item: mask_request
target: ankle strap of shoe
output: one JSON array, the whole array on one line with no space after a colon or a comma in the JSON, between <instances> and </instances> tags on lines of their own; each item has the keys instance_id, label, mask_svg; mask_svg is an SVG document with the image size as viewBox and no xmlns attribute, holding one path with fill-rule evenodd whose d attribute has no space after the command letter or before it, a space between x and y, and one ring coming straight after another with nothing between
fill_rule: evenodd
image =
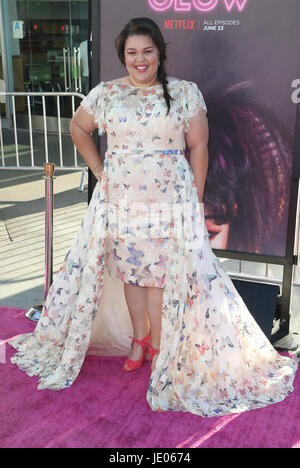
<instances>
[{"instance_id":1,"label":"ankle strap of shoe","mask_svg":"<svg viewBox=\"0 0 300 468\"><path fill-rule=\"evenodd\" d=\"M150 357L150 358L152 362L153 357L160 352L160 350L155 348L151 345L151 342L148 347L148 353Z\"/></svg>"},{"instance_id":2,"label":"ankle strap of shoe","mask_svg":"<svg viewBox=\"0 0 300 468\"><path fill-rule=\"evenodd\" d=\"M148 346L150 343L149 339L149 335L148 335L142 339L139 340L134 337L130 336L131 337L128 337L132 339L132 343L134 343L138 344L142 346Z\"/></svg>"}]
</instances>

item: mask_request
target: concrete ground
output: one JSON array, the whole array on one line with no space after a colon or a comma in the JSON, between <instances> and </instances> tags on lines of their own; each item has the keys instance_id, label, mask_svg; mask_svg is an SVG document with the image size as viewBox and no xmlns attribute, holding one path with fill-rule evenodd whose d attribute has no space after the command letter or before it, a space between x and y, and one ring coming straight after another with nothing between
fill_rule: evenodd
<instances>
[{"instance_id":1,"label":"concrete ground","mask_svg":"<svg viewBox=\"0 0 300 468\"><path fill-rule=\"evenodd\" d=\"M45 238L45 203L44 196L45 184L42 171L14 170L0 170L0 300L0 306L18 307L27 309L44 300ZM87 180L83 191L79 191L81 172L56 171L54 182L54 224L53 275L54 279L59 269L80 225L83 216L87 208ZM291 331L300 344L300 286L293 286L291 313ZM243 272L254 274L262 274L265 265L259 263L242 261ZM238 260L221 259L224 267L232 277L238 270ZM282 266L270 265L270 275L281 276ZM25 145L23 153L25 157L28 152L28 146ZM73 157L72 151L68 151L69 157ZM296 276L300 278L298 266ZM54 162L50 155L49 162Z\"/></svg>"},{"instance_id":2,"label":"concrete ground","mask_svg":"<svg viewBox=\"0 0 300 468\"><path fill-rule=\"evenodd\" d=\"M1 171L0 196L1 209L0 214L0 259L1 267L0 278L1 282L0 295L0 306L6 306L28 308L43 300L45 260L45 184L42 173L36 173L21 171ZM54 211L53 222L54 226L53 241L53 278L57 272L78 229L83 215L87 207L87 185L83 192L79 191L81 171L72 173L58 172L54 181Z\"/></svg>"}]
</instances>

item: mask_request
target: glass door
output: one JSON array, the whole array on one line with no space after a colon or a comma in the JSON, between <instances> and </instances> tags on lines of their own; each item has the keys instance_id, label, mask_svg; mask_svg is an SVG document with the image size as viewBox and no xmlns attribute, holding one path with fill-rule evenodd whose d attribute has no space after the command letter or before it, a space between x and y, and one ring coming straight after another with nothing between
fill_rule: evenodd
<instances>
[{"instance_id":1,"label":"glass door","mask_svg":"<svg viewBox=\"0 0 300 468\"><path fill-rule=\"evenodd\" d=\"M86 94L88 90L88 0L9 0L9 12L11 28L11 45L10 49L14 55L12 59L14 80L14 90L24 90L30 92L49 92L72 91ZM43 114L42 98L36 97L31 100L31 113L38 116ZM56 115L57 109L55 98L47 97L47 118ZM60 111L63 117L70 118L72 109L68 103L69 101L63 99ZM24 113L27 113L25 101ZM22 113L22 109L18 108L18 113Z\"/></svg>"}]
</instances>

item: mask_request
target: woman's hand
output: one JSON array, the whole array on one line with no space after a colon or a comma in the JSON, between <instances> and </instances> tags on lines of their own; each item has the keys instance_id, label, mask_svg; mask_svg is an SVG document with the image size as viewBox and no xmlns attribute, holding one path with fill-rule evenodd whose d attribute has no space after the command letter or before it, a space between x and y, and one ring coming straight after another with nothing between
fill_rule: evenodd
<instances>
[{"instance_id":1,"label":"woman's hand","mask_svg":"<svg viewBox=\"0 0 300 468\"><path fill-rule=\"evenodd\" d=\"M98 181L101 183L103 170L103 164L100 164L96 166L97 167L91 168L91 170Z\"/></svg>"}]
</instances>

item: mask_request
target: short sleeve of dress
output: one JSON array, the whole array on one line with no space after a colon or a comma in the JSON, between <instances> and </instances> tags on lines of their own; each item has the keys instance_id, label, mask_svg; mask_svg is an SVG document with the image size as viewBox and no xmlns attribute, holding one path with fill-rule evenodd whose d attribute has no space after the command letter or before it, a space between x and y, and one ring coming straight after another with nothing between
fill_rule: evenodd
<instances>
[{"instance_id":1,"label":"short sleeve of dress","mask_svg":"<svg viewBox=\"0 0 300 468\"><path fill-rule=\"evenodd\" d=\"M105 82L101 81L98 85L91 90L86 97L82 100L80 105L86 110L89 114L94 116L94 121L98 126L100 135L104 135L106 131L106 124L105 120L106 108L106 103Z\"/></svg>"},{"instance_id":2,"label":"short sleeve of dress","mask_svg":"<svg viewBox=\"0 0 300 468\"><path fill-rule=\"evenodd\" d=\"M193 82L187 81L185 88L184 86L183 99L184 126L184 131L186 134L189 130L189 119L197 115L201 108L207 114L207 109L205 101L201 92L197 84Z\"/></svg>"}]
</instances>

